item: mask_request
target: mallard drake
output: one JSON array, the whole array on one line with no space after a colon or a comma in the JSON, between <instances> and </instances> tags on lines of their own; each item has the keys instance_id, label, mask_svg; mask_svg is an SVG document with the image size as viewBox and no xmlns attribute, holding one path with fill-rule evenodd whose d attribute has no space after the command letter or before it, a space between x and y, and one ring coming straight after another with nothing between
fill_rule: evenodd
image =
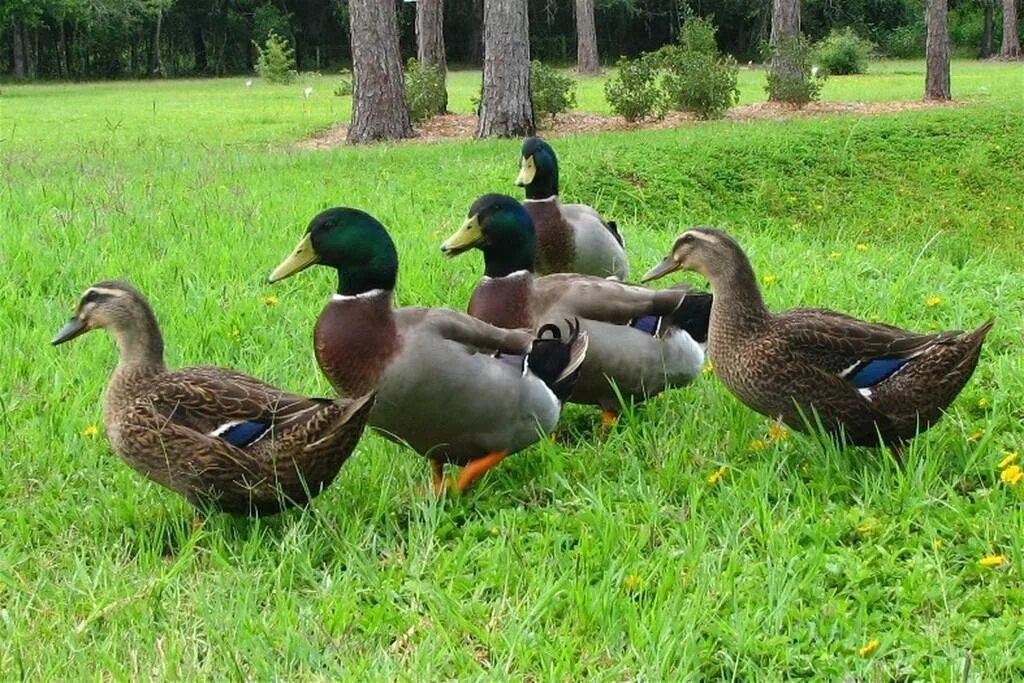
<instances>
[{"instance_id":1,"label":"mallard drake","mask_svg":"<svg viewBox=\"0 0 1024 683\"><path fill-rule=\"evenodd\" d=\"M81 297L74 316L51 341L57 346L94 329L104 328L115 337L120 359L107 387L103 419L110 444L120 457L142 475L182 495L199 508L215 507L236 515L271 514L290 506L304 504L330 484L357 443L372 405L372 389L351 400L314 399L291 394L231 369L207 366L168 370L164 364L162 334L146 298L129 283L105 280L90 287Z\"/></svg>"},{"instance_id":2,"label":"mallard drake","mask_svg":"<svg viewBox=\"0 0 1024 683\"><path fill-rule=\"evenodd\" d=\"M429 308L394 308L393 296L398 270L398 254L386 229L368 213L350 208L333 208L315 216L294 252L269 275L274 283L317 263L337 270L340 285L318 318L314 334L315 354L322 371L341 395L359 395L376 385L378 397L368 422L379 431L409 446L432 462L435 488L440 492L444 485L442 469L445 462L465 466L454 487L461 491L508 455L529 446L556 426L564 396L571 390L587 348L587 335L574 329L565 339L550 326L536 335L529 331L500 329L455 311Z\"/></svg>"},{"instance_id":3,"label":"mallard drake","mask_svg":"<svg viewBox=\"0 0 1024 683\"><path fill-rule=\"evenodd\" d=\"M605 221L594 208L580 204L561 204L558 197L559 185L557 156L551 146L541 138L533 137L524 140L521 155L521 165L516 184L525 188L526 194L525 207L534 223L537 243L535 273L542 275L557 273L575 273L628 280L629 266L624 249L624 240L614 222Z\"/></svg>"},{"instance_id":4,"label":"mallard drake","mask_svg":"<svg viewBox=\"0 0 1024 683\"><path fill-rule=\"evenodd\" d=\"M915 333L887 325L870 323L827 310L802 308L775 314L765 308L750 261L736 241L720 230L697 226L679 236L667 257L643 276L645 283L681 269L697 271L708 280L714 293L709 332L709 351L717 375L740 400L754 410L802 431L815 422L815 412L825 430L834 435L844 431L848 443L864 446L890 445L898 457L903 444L931 426L958 394L975 369L984 338L994 322L990 320L972 332L949 331L927 334Z\"/></svg>"},{"instance_id":5,"label":"mallard drake","mask_svg":"<svg viewBox=\"0 0 1024 683\"><path fill-rule=\"evenodd\" d=\"M544 321L578 317L591 342L571 402L595 405L601 407L606 424L616 420L621 398L638 401L672 387L684 386L701 372L712 295L692 292L685 288L655 290L592 276L570 274L534 275L535 231L530 215L518 201L506 195L490 194L480 197L469 209L467 221L441 245L442 254L451 257L475 248L483 252L484 276L475 288L467 308L470 315L497 326L507 328L534 328Z\"/></svg>"}]
</instances>

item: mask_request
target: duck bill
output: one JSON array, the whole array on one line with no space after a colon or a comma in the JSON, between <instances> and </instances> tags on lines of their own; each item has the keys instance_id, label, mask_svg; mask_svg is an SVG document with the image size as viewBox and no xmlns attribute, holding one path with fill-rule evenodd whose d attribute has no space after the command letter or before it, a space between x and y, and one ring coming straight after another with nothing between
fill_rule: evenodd
<instances>
[{"instance_id":1,"label":"duck bill","mask_svg":"<svg viewBox=\"0 0 1024 683\"><path fill-rule=\"evenodd\" d=\"M682 267L670 256L664 259L657 265L652 268L643 275L640 282L643 283L658 279L678 270Z\"/></svg>"},{"instance_id":2,"label":"duck bill","mask_svg":"<svg viewBox=\"0 0 1024 683\"><path fill-rule=\"evenodd\" d=\"M51 342L52 345L59 345L71 340L87 332L89 329L85 322L76 316L69 320L54 337Z\"/></svg>"},{"instance_id":3,"label":"duck bill","mask_svg":"<svg viewBox=\"0 0 1024 683\"><path fill-rule=\"evenodd\" d=\"M522 157L520 170L516 180L516 185L523 187L530 185L533 181L536 173L536 166L533 156Z\"/></svg>"},{"instance_id":4,"label":"duck bill","mask_svg":"<svg viewBox=\"0 0 1024 683\"><path fill-rule=\"evenodd\" d=\"M268 277L268 283L274 283L291 276L319 262L319 258L314 249L308 232L299 242L292 254L279 264Z\"/></svg>"},{"instance_id":5,"label":"duck bill","mask_svg":"<svg viewBox=\"0 0 1024 683\"><path fill-rule=\"evenodd\" d=\"M482 240L482 228L479 222L477 215L473 215L465 221L461 227L441 244L441 250L444 255L450 257L456 256L478 245Z\"/></svg>"}]
</instances>

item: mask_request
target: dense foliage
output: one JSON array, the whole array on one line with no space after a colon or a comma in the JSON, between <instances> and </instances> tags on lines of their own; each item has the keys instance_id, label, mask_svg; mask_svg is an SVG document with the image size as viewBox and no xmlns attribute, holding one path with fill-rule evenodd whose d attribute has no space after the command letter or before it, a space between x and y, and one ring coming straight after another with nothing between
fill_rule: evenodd
<instances>
[{"instance_id":1,"label":"dense foliage","mask_svg":"<svg viewBox=\"0 0 1024 683\"><path fill-rule=\"evenodd\" d=\"M665 108L664 92L659 88L658 79L659 70L657 60L648 54L634 59L622 57L616 65L616 72L604 85L605 96L613 112L623 117L630 123L654 116L663 116Z\"/></svg>"},{"instance_id":2,"label":"dense foliage","mask_svg":"<svg viewBox=\"0 0 1024 683\"><path fill-rule=\"evenodd\" d=\"M406 64L404 79L405 98L409 110L410 120L415 123L422 121L436 114L444 113L446 101L445 84L445 73L439 66L425 63L421 63L411 57Z\"/></svg>"},{"instance_id":3,"label":"dense foliage","mask_svg":"<svg viewBox=\"0 0 1024 683\"><path fill-rule=\"evenodd\" d=\"M533 60L530 67L530 82L533 107L535 117L553 116L571 110L576 104L576 81L569 75L537 60Z\"/></svg>"},{"instance_id":4,"label":"dense foliage","mask_svg":"<svg viewBox=\"0 0 1024 683\"><path fill-rule=\"evenodd\" d=\"M258 53L255 71L264 79L271 83L291 83L295 78L296 74L295 69L294 50L289 46L287 41L271 31L267 37L264 46L257 45L256 48Z\"/></svg>"},{"instance_id":5,"label":"dense foliage","mask_svg":"<svg viewBox=\"0 0 1024 683\"><path fill-rule=\"evenodd\" d=\"M251 73L257 60L254 44L263 44L271 30L288 40L294 51L298 71L325 71L350 63L347 0L293 0L286 3L258 0L0 0L0 74L14 74L17 61L25 76L36 78L104 78ZM769 31L771 2L758 0L599 0L595 5L599 53L607 57L634 56L678 41L683 19L695 13L708 17L720 30L716 38L718 48L742 61L756 59ZM834 28L850 27L859 35L879 46L880 51L895 56L921 56L924 43L923 0L802 0L802 28L811 40L822 40ZM572 3L529 0L532 57L547 62L571 62L575 53L575 17ZM445 3L445 40L450 64L479 64L482 57L482 5L480 0L450 0ZM975 55L981 40L985 0L951 0L950 29L954 44L967 54ZM398 2L403 57L415 56L415 3ZM1001 30L1000 11L995 12L995 34Z\"/></svg>"},{"instance_id":6,"label":"dense foliage","mask_svg":"<svg viewBox=\"0 0 1024 683\"><path fill-rule=\"evenodd\" d=\"M708 20L697 18L687 19L682 28L679 45L667 46L659 50L663 72L660 83L669 104L675 110L692 112L705 119L719 118L733 105L738 95L737 81L738 67L734 58L717 54L716 29Z\"/></svg>"},{"instance_id":7,"label":"dense foliage","mask_svg":"<svg viewBox=\"0 0 1024 683\"><path fill-rule=\"evenodd\" d=\"M785 64L788 68L776 70L768 69L766 89L771 100L791 103L800 106L818 99L825 75L813 65L814 47L803 35L795 38L780 39L769 51L769 59Z\"/></svg>"},{"instance_id":8,"label":"dense foliage","mask_svg":"<svg viewBox=\"0 0 1024 683\"><path fill-rule=\"evenodd\" d=\"M845 75L866 73L870 54L873 47L871 43L859 37L850 27L840 30L834 30L816 47L815 62L829 75Z\"/></svg>"}]
</instances>

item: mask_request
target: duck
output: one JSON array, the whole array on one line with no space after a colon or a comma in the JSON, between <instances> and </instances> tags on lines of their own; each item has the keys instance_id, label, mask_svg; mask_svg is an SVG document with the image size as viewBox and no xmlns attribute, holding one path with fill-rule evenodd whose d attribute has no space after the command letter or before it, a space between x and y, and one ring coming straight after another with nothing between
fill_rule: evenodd
<instances>
[{"instance_id":1,"label":"duck","mask_svg":"<svg viewBox=\"0 0 1024 683\"><path fill-rule=\"evenodd\" d=\"M717 376L739 400L753 410L777 420L798 431L815 431L819 423L826 433L850 445L870 447L887 446L899 462L904 448L914 437L934 425L964 386L976 368L984 339L994 323L992 318L973 331L914 332L885 324L871 323L829 310L802 307L773 314L765 305L750 261L736 240L721 230L700 225L684 232L676 239L668 255L641 278L646 283L680 270L695 271L708 280L714 293L709 330L709 354Z\"/></svg>"},{"instance_id":2,"label":"duck","mask_svg":"<svg viewBox=\"0 0 1024 683\"><path fill-rule=\"evenodd\" d=\"M104 425L111 447L125 462L143 476L187 498L199 511L220 510L238 516L268 515L305 504L330 485L358 443L373 404L373 389L351 399L333 400L295 395L234 370L209 365L168 370L163 360L164 343L158 322L147 299L134 286L122 280L96 282L83 293L69 322L52 338L52 345L64 344L92 330L103 329L113 335L120 357L107 385L104 406Z\"/></svg>"},{"instance_id":3,"label":"duck","mask_svg":"<svg viewBox=\"0 0 1024 683\"><path fill-rule=\"evenodd\" d=\"M396 247L386 228L370 214L355 208L339 207L325 210L313 218L294 251L268 276L275 283L317 264L337 271L338 287L321 312L313 333L315 354L320 369L341 396L359 395L376 386L377 398L369 417L369 425L385 436L406 445L430 461L435 493L441 494L451 489L461 493L506 457L527 447L555 428L563 402L578 378L578 367L587 353L588 337L573 321L566 335L554 324L535 331L497 328L465 314L443 308L395 307L394 298L399 263ZM443 470L446 463L464 467L455 482L445 481Z\"/></svg>"},{"instance_id":4,"label":"duck","mask_svg":"<svg viewBox=\"0 0 1024 683\"><path fill-rule=\"evenodd\" d=\"M540 137L525 138L522 146L519 173L515 184L525 188L525 206L535 226L537 243L535 272L540 275L556 273L575 273L614 278L626 282L629 277L629 265L625 250L625 242L615 222L607 221L592 207L580 204L561 204L559 200L559 173L557 157L552 147Z\"/></svg>"},{"instance_id":5,"label":"duck","mask_svg":"<svg viewBox=\"0 0 1024 683\"><path fill-rule=\"evenodd\" d=\"M601 408L603 425L610 426L618 419L622 400L637 403L672 387L685 386L700 374L704 364L711 295L682 286L672 289L657 290L594 276L567 274L537 275L534 269L537 241L532 217L520 202L508 195L488 194L477 199L469 208L467 220L441 245L441 253L450 258L474 249L483 253L484 274L473 290L467 309L469 315L496 326L506 328L534 328L546 320L579 319L590 340L588 352L582 364L579 379L569 401Z\"/></svg>"}]
</instances>

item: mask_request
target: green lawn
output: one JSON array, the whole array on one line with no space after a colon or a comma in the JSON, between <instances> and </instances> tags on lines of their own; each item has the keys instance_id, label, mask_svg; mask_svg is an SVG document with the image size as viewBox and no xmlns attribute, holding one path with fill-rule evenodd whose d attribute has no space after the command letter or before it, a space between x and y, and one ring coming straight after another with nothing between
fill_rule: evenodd
<instances>
[{"instance_id":1,"label":"green lawn","mask_svg":"<svg viewBox=\"0 0 1024 683\"><path fill-rule=\"evenodd\" d=\"M710 374L634 410L604 439L592 410L570 406L557 444L547 441L509 459L460 499L439 502L422 493L430 477L423 460L368 434L333 486L309 508L260 521L213 516L196 533L185 501L143 480L112 455L101 430L101 391L116 358L111 340L97 333L57 349L48 344L86 285L121 276L147 292L164 328L169 364L215 363L232 366L300 392L327 393L311 352L312 323L333 286L329 273L313 272L271 288L264 281L317 211L335 204L367 208L392 229L402 258L399 302L462 308L480 271L479 257L442 261L437 246L477 195L494 190L515 193L517 141L386 146L318 152L288 152L288 143L348 116L349 100L330 95L330 78L317 79L308 102L300 94L304 85L244 88L243 79L105 84L5 86L0 97L1 353L0 433L7 450L0 484L0 679L253 679L774 680L801 677L835 680L959 680L969 657L972 680L1013 680L1024 676L1024 487L1000 483L997 465L1007 451L1024 451L1024 261L1024 100L1019 66L957 62L952 87L974 104L894 115L710 124L675 130L576 136L558 140L565 197L594 204L626 231L634 273L658 261L684 226L710 222L732 231L748 249L772 306L821 305L918 329L970 327L997 316L977 372L944 421L914 443L903 471L868 449L837 452L799 434L771 441L766 420L744 408ZM831 80L824 94L833 99L918 99L922 65L886 63L869 76ZM466 109L476 75L452 75L453 107ZM760 72L743 72L743 101L762 99ZM601 111L598 81L582 87L581 107ZM1001 568L981 567L985 555L1005 555Z\"/></svg>"}]
</instances>

